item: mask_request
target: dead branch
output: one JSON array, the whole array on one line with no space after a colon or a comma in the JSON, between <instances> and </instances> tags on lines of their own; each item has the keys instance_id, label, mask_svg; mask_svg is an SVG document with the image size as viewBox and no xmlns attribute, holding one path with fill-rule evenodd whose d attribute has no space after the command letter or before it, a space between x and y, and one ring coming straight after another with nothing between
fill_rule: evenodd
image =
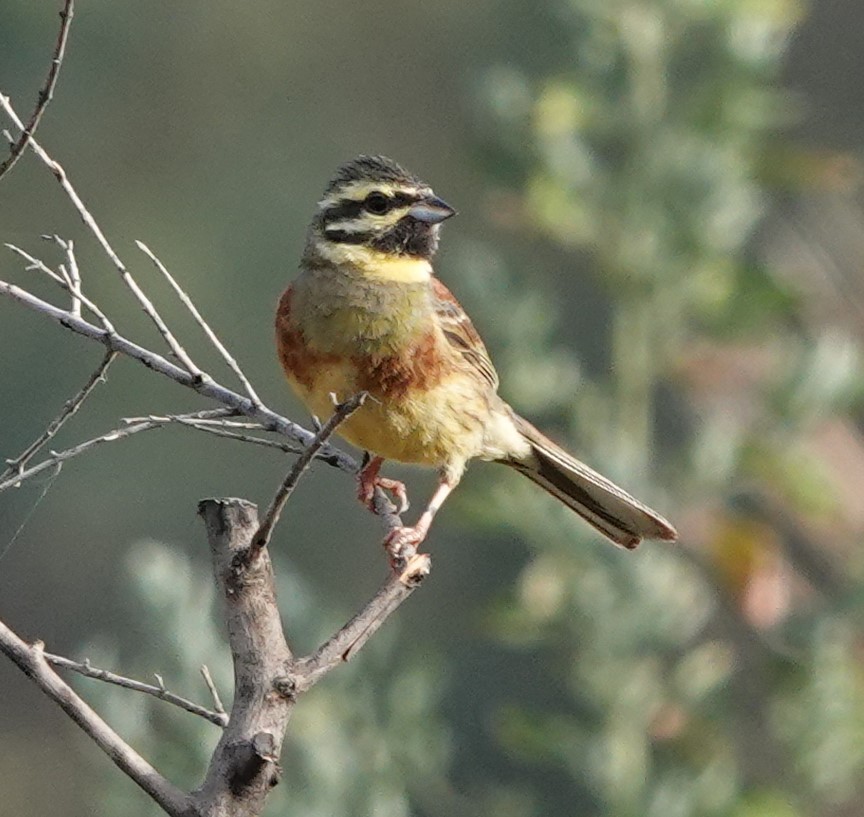
<instances>
[{"instance_id":1,"label":"dead branch","mask_svg":"<svg viewBox=\"0 0 864 817\"><path fill-rule=\"evenodd\" d=\"M156 697L186 711L204 718L217 726L224 727L229 719L224 711L213 711L169 691L165 686L162 677L156 674L157 685L147 684L91 665L89 661L77 662L61 656L45 652L44 657L49 664L69 670L90 678Z\"/></svg>"},{"instance_id":2,"label":"dead branch","mask_svg":"<svg viewBox=\"0 0 864 817\"><path fill-rule=\"evenodd\" d=\"M268 790L279 781L278 759L291 711L299 696L337 666L351 658L394 611L407 599L428 571L419 570L409 583L392 574L370 602L314 654L295 660L285 640L277 604L273 572L267 548L253 548L258 529L256 506L241 499L209 499L199 502L199 512L205 522L217 583L225 599L227 623L235 670L235 696L230 719L210 763L204 783L193 795L201 814L210 817L244 817L260 813Z\"/></svg>"}]
</instances>

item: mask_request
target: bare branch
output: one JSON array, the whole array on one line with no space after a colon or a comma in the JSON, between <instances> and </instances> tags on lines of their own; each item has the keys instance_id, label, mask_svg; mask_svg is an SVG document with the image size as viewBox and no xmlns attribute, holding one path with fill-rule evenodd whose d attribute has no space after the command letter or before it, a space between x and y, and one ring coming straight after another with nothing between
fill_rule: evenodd
<instances>
[{"instance_id":1,"label":"bare branch","mask_svg":"<svg viewBox=\"0 0 864 817\"><path fill-rule=\"evenodd\" d=\"M248 396L257 404L262 405L262 402L237 362L222 343L200 313L191 299L159 259L145 243L136 240L136 245L150 258L154 265L163 275L174 290L176 295L187 308L193 317L242 384Z\"/></svg>"},{"instance_id":2,"label":"bare branch","mask_svg":"<svg viewBox=\"0 0 864 817\"><path fill-rule=\"evenodd\" d=\"M22 249L6 242L5 246L28 262L25 270L29 271L33 270L41 272L49 277L56 283L63 287L68 289L69 285L69 281L46 265L43 261L31 255Z\"/></svg>"},{"instance_id":3,"label":"bare branch","mask_svg":"<svg viewBox=\"0 0 864 817\"><path fill-rule=\"evenodd\" d=\"M45 80L37 98L37 103L26 126L22 130L21 136L11 147L9 156L0 166L0 179L14 167L39 125L46 108L52 98L64 57L69 30L74 13L74 0L65 0L64 7L60 12L61 24L50 67Z\"/></svg>"},{"instance_id":4,"label":"bare branch","mask_svg":"<svg viewBox=\"0 0 864 817\"><path fill-rule=\"evenodd\" d=\"M280 486L258 530L253 538L249 553L250 558L257 556L257 552L267 546L273 529L277 523L284 507L302 476L309 466L319 450L323 447L338 427L343 422L361 407L368 396L366 392L362 392L335 406L334 412L325 424L320 428L302 454L295 462L285 479Z\"/></svg>"},{"instance_id":5,"label":"bare branch","mask_svg":"<svg viewBox=\"0 0 864 817\"><path fill-rule=\"evenodd\" d=\"M14 473L21 474L29 461L48 441L54 437L68 419L74 416L99 383L103 381L108 368L118 353L108 350L103 359L88 379L83 388L71 399L66 402L58 416L53 420L34 442L29 445L17 458L6 461L8 467L0 477L0 483L6 477Z\"/></svg>"},{"instance_id":6,"label":"bare branch","mask_svg":"<svg viewBox=\"0 0 864 817\"><path fill-rule=\"evenodd\" d=\"M413 593L430 571L431 565L428 555L417 556L402 576L391 574L375 595L360 612L312 654L300 660L296 672L299 689L304 690L309 688L335 667L350 660L365 644L391 614Z\"/></svg>"},{"instance_id":7,"label":"bare branch","mask_svg":"<svg viewBox=\"0 0 864 817\"><path fill-rule=\"evenodd\" d=\"M69 180L63 167L49 156L35 139L31 137L28 145L48 167L61 185L84 223L96 238L103 250L108 256L145 313L152 321L172 352L194 379L201 380L207 379L205 374L196 366L184 349L171 332L155 307L137 283L114 250ZM16 125L23 131L24 127L7 97L0 93L0 105Z\"/></svg>"},{"instance_id":8,"label":"bare branch","mask_svg":"<svg viewBox=\"0 0 864 817\"><path fill-rule=\"evenodd\" d=\"M136 752L53 671L47 661L40 641L29 646L0 621L0 650L75 722L119 768L148 794L170 817L189 817L193 814L191 797L173 785Z\"/></svg>"},{"instance_id":9,"label":"bare branch","mask_svg":"<svg viewBox=\"0 0 864 817\"><path fill-rule=\"evenodd\" d=\"M141 682L101 669L92 666L88 661L82 662L76 662L64 657L45 652L44 657L49 664L76 672L87 677L153 696L193 714L200 716L214 724L223 728L227 724L228 718L224 711L212 711L167 690L159 677L156 678L160 681L158 686Z\"/></svg>"}]
</instances>

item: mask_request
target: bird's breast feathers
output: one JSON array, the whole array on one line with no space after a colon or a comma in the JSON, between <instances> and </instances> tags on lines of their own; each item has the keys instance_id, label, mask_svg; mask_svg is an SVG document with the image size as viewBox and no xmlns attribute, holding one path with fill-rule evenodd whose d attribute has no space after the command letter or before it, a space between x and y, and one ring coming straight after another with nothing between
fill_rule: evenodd
<instances>
[{"instance_id":1,"label":"bird's breast feathers","mask_svg":"<svg viewBox=\"0 0 864 817\"><path fill-rule=\"evenodd\" d=\"M363 390L372 398L340 428L340 434L354 444L389 459L440 466L452 460L475 455L482 436L482 421L489 409L483 398L441 349L445 342L428 306L420 309L402 284L400 297L382 293L380 281L372 291L361 294L362 304L332 293L325 300L304 290L303 283L290 287L282 296L277 313L276 330L280 361L292 386L309 409L323 420L333 412L332 394L341 400Z\"/></svg>"}]
</instances>

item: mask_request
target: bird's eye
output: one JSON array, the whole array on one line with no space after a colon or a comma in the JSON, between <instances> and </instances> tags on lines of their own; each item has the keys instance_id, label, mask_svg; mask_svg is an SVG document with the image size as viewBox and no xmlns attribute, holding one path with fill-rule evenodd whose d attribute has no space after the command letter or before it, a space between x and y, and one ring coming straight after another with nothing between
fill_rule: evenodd
<instances>
[{"instance_id":1,"label":"bird's eye","mask_svg":"<svg viewBox=\"0 0 864 817\"><path fill-rule=\"evenodd\" d=\"M387 212L389 208L389 199L383 194L379 192L372 192L364 199L364 209L371 214L381 215Z\"/></svg>"}]
</instances>

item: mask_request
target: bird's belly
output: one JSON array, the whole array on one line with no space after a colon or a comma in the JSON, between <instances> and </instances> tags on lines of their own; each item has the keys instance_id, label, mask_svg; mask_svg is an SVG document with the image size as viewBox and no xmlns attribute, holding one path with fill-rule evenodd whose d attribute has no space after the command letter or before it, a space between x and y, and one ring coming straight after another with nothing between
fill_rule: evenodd
<instances>
[{"instance_id":1,"label":"bird's belly","mask_svg":"<svg viewBox=\"0 0 864 817\"><path fill-rule=\"evenodd\" d=\"M340 360L322 363L307 382L302 382L288 373L292 386L309 409L323 422L331 415L334 409L331 394L341 401L361 391L369 391L367 402L337 429L337 433L353 445L387 459L442 468L455 463L463 463L480 452L483 438L484 415L488 410L485 401L478 396L476 386L459 373L422 388L413 387L402 393L389 393L368 382L368 371L361 371L352 361Z\"/></svg>"}]
</instances>

